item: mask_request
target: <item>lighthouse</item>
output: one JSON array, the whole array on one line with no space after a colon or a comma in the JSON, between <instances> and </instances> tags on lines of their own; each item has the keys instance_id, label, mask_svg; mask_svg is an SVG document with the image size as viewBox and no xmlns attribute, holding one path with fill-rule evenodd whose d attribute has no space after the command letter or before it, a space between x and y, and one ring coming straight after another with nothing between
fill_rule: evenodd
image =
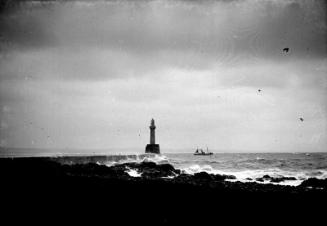
<instances>
[{"instance_id":1,"label":"lighthouse","mask_svg":"<svg viewBox=\"0 0 327 226\"><path fill-rule=\"evenodd\" d=\"M151 122L149 129L150 127L150 144L147 144L145 151L145 153L149 153L160 154L160 149L159 144L156 144L155 141L155 130L156 128L154 119L152 119Z\"/></svg>"}]
</instances>

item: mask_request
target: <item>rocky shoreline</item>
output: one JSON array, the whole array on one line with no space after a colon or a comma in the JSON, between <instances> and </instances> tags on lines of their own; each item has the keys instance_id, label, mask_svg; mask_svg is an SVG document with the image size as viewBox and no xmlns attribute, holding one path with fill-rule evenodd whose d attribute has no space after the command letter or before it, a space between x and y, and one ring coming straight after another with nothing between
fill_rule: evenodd
<instances>
[{"instance_id":1,"label":"rocky shoreline","mask_svg":"<svg viewBox=\"0 0 327 226\"><path fill-rule=\"evenodd\" d=\"M63 170L67 174L73 176L92 176L103 177L107 179L117 178L124 180L132 181L161 180L173 184L186 184L198 186L208 186L213 189L217 187L225 186L227 188L232 188L243 190L243 187L247 187L251 192L251 186L255 187L254 191L263 190L261 191L279 190L297 192L309 192L315 190L327 190L327 179L322 179L310 178L304 181L298 186L281 186L273 184L264 184L253 182L243 183L245 182L235 182L225 181L228 179L234 180L237 178L232 175L224 175L210 174L206 172L200 172L193 175L183 173L180 169L175 169L171 164L157 164L153 162L132 162L130 163L125 163L109 167L93 163L72 165L63 165ZM261 182L267 181L276 183L288 180L296 180L296 177L272 177L267 174L262 177L255 180ZM133 171L139 176L132 176L127 172Z\"/></svg>"},{"instance_id":2,"label":"rocky shoreline","mask_svg":"<svg viewBox=\"0 0 327 226\"><path fill-rule=\"evenodd\" d=\"M206 211L213 214L218 212L227 216L233 213L244 214L251 210L261 214L278 206L281 215L289 216L290 210L299 213L312 211L316 213L322 210L318 208L319 203L323 204L326 200L327 194L327 180L321 180L314 178L307 179L299 186L286 186L253 182L230 182L229 179L235 179L234 175L215 175L202 172L192 175L186 174L168 164L157 164L153 162L127 163L111 166L99 165L94 163L63 165L48 158L8 158L0 160L0 180L7 186L1 186L2 194L7 194L11 196L9 204L13 203L39 202L48 208L65 203L69 200L70 205L74 206L74 210L84 211L81 207L86 205L91 213L96 210L101 213L104 209L99 209L98 203L108 203L106 210L118 216L122 207L124 211L131 208L134 210L127 214L135 215L144 214L144 211L161 222L176 220L186 221L184 214L190 214L199 207L203 207L212 204L214 208ZM267 175L258 179L273 181L278 180ZM200 216L195 215L190 219L204 221ZM281 180L291 180L294 178L277 178Z\"/></svg>"}]
</instances>

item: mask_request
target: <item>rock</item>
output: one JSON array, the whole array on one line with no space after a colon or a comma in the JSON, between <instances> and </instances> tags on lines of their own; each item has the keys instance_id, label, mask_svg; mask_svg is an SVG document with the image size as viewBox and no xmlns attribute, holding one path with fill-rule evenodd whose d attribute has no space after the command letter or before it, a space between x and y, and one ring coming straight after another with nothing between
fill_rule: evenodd
<instances>
[{"instance_id":1,"label":"rock","mask_svg":"<svg viewBox=\"0 0 327 226\"><path fill-rule=\"evenodd\" d=\"M269 181L273 178L268 175L264 175L264 176L260 178L256 178L256 181L262 182L267 181Z\"/></svg>"},{"instance_id":2,"label":"rock","mask_svg":"<svg viewBox=\"0 0 327 226\"><path fill-rule=\"evenodd\" d=\"M208 181L209 180L213 180L213 175L209 174L205 172L198 172L200 173L195 173L193 176L194 179L197 180L204 180Z\"/></svg>"},{"instance_id":3,"label":"rock","mask_svg":"<svg viewBox=\"0 0 327 226\"><path fill-rule=\"evenodd\" d=\"M270 178L273 178L268 175L264 175L262 178L262 179L267 180L272 179Z\"/></svg>"},{"instance_id":4,"label":"rock","mask_svg":"<svg viewBox=\"0 0 327 226\"><path fill-rule=\"evenodd\" d=\"M294 177L278 177L274 178L272 177L270 181L275 183L279 183L287 180L296 180L296 178Z\"/></svg>"},{"instance_id":5,"label":"rock","mask_svg":"<svg viewBox=\"0 0 327 226\"><path fill-rule=\"evenodd\" d=\"M236 177L232 175L221 175L217 174L219 175L214 175L215 182L216 181L222 181L228 179L236 179Z\"/></svg>"},{"instance_id":6,"label":"rock","mask_svg":"<svg viewBox=\"0 0 327 226\"><path fill-rule=\"evenodd\" d=\"M174 167L172 165L168 164L162 164L157 166L161 171L168 172L175 172L176 171Z\"/></svg>"},{"instance_id":7,"label":"rock","mask_svg":"<svg viewBox=\"0 0 327 226\"><path fill-rule=\"evenodd\" d=\"M155 169L148 169L144 171L142 171L142 178L152 179L159 178L167 176L167 175L160 171Z\"/></svg>"},{"instance_id":8,"label":"rock","mask_svg":"<svg viewBox=\"0 0 327 226\"><path fill-rule=\"evenodd\" d=\"M185 182L191 180L192 180L193 176L188 174L183 173L179 175L175 178L176 181L180 181Z\"/></svg>"},{"instance_id":9,"label":"rock","mask_svg":"<svg viewBox=\"0 0 327 226\"><path fill-rule=\"evenodd\" d=\"M180 174L172 180L170 181L175 184L175 183L180 184L194 184L194 185L198 183L194 180L194 176L192 175L187 174L183 173L181 174Z\"/></svg>"},{"instance_id":10,"label":"rock","mask_svg":"<svg viewBox=\"0 0 327 226\"><path fill-rule=\"evenodd\" d=\"M128 177L129 175L125 172L125 168L120 166L118 166L108 167L104 165L100 165L93 163L89 163L87 164L86 164L64 165L64 169L68 175L72 175L87 176L85 175L92 176L97 176L109 178L117 178Z\"/></svg>"},{"instance_id":11,"label":"rock","mask_svg":"<svg viewBox=\"0 0 327 226\"><path fill-rule=\"evenodd\" d=\"M148 161L150 162L144 162L140 163L139 167L142 168L149 168L154 169L158 167L158 165L156 163L152 162Z\"/></svg>"},{"instance_id":12,"label":"rock","mask_svg":"<svg viewBox=\"0 0 327 226\"><path fill-rule=\"evenodd\" d=\"M320 179L314 178L310 178L302 182L299 186L301 187L305 187L322 188L327 189L327 179Z\"/></svg>"},{"instance_id":13,"label":"rock","mask_svg":"<svg viewBox=\"0 0 327 226\"><path fill-rule=\"evenodd\" d=\"M180 170L176 170L172 165L168 164L157 164L153 162L143 162L139 163L129 163L123 164L123 166L126 170L126 168L133 169L137 170L140 173L142 173L142 177L145 178L152 179L164 177L173 176L180 174Z\"/></svg>"},{"instance_id":14,"label":"rock","mask_svg":"<svg viewBox=\"0 0 327 226\"><path fill-rule=\"evenodd\" d=\"M286 180L296 180L296 178L294 177L272 177L268 175L264 175L264 176L260 178L256 178L256 181L264 182L265 181L269 181L274 183L278 183L282 182Z\"/></svg>"}]
</instances>

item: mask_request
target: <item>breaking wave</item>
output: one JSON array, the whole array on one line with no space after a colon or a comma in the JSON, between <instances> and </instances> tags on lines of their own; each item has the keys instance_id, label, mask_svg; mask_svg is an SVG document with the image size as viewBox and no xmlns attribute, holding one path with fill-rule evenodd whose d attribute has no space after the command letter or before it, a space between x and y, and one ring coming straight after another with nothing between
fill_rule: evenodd
<instances>
[{"instance_id":1,"label":"breaking wave","mask_svg":"<svg viewBox=\"0 0 327 226\"><path fill-rule=\"evenodd\" d=\"M134 177L141 177L142 173L138 172L137 170L128 168L126 171L127 174L128 172L129 176Z\"/></svg>"},{"instance_id":2,"label":"breaking wave","mask_svg":"<svg viewBox=\"0 0 327 226\"><path fill-rule=\"evenodd\" d=\"M295 155L291 153L281 154L251 154L218 154L208 157L203 156L198 157L188 154L169 154L165 155L157 154L146 154L99 156L63 156L53 159L63 164L78 164L95 163L101 165L105 165L109 167L126 163L132 163L153 162L157 164L169 164L183 173L188 174L193 174L201 172L205 172L210 174L233 175L237 179L229 179L229 181L254 182L261 183L275 183L281 185L299 185L303 181L309 178L323 179L327 178L327 155L319 153L307 155L304 153ZM272 182L268 180L257 180L265 176L266 177L281 178L285 177L292 178L292 180L274 180L278 182ZM143 173L127 168L126 171L130 176L138 177Z\"/></svg>"},{"instance_id":3,"label":"breaking wave","mask_svg":"<svg viewBox=\"0 0 327 226\"><path fill-rule=\"evenodd\" d=\"M61 163L62 164L69 164L67 165L76 164L80 164L95 163L101 165L105 165L109 167L112 166L126 163L130 163L137 162L135 163L148 162L153 162L157 164L170 164L169 160L166 156L162 155L152 154L142 154L138 155L134 154L136 155L121 155L99 156L65 156L58 158L54 158L54 160Z\"/></svg>"},{"instance_id":4,"label":"breaking wave","mask_svg":"<svg viewBox=\"0 0 327 226\"><path fill-rule=\"evenodd\" d=\"M229 181L236 182L234 181L246 182L269 183L283 185L297 186L301 184L305 180L310 178L325 179L327 178L327 170L301 171L303 172L293 171L287 171L276 168L263 169L251 170L242 170L238 171L234 170L225 170L215 169L209 165L200 165L197 164L182 168L178 168L184 173L189 174L193 174L201 172L205 172L211 174L228 175L232 175L236 177L236 179L226 179ZM256 180L267 175L274 178L293 177L296 179L294 180L287 180L279 182L261 181Z\"/></svg>"}]
</instances>

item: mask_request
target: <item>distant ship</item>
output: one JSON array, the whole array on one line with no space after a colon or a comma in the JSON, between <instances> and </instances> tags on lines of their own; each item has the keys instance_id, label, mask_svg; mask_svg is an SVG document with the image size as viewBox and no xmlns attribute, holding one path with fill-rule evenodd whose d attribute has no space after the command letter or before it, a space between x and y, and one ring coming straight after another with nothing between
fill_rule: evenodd
<instances>
[{"instance_id":1,"label":"distant ship","mask_svg":"<svg viewBox=\"0 0 327 226\"><path fill-rule=\"evenodd\" d=\"M207 152L203 151L203 149L199 149L197 148L194 154L195 155L213 155L213 153L211 152L209 152L208 147L206 151Z\"/></svg>"}]
</instances>

